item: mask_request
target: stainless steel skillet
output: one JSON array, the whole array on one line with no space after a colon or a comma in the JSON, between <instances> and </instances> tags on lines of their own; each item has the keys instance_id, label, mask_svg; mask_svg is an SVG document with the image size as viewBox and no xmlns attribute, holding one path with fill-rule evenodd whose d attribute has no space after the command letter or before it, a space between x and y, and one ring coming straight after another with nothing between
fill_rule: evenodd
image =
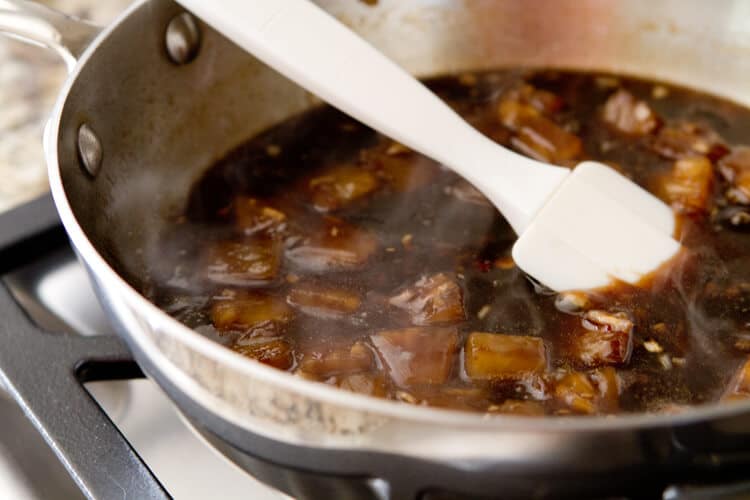
<instances>
[{"instance_id":1,"label":"stainless steel skillet","mask_svg":"<svg viewBox=\"0 0 750 500\"><path fill-rule=\"evenodd\" d=\"M290 492L295 486L288 476L268 473L253 456L298 470L350 477L352 492L406 499L426 490L454 491L472 495L519 497L622 492L636 485L660 489L671 483L744 471L750 444L750 404L702 407L678 416L635 415L604 419L547 419L497 418L403 405L349 394L284 374L241 357L177 323L134 291L161 250L158 239L170 216L182 210L189 185L216 159L252 135L316 104L317 100L242 52L199 22L191 22L177 5L166 0L138 1L111 26L101 31L17 0L0 0L0 29L58 49L70 62L72 71L49 122L44 139L52 191L62 221L110 317L146 372L167 391L189 420L221 450L243 466ZM546 66L615 71L679 82L750 104L750 1L734 0L717 4L695 0L634 1L600 0L544 0L532 3L517 0L380 0L374 8L351 0L320 0L321 4L418 76L513 65Z\"/></svg>"}]
</instances>

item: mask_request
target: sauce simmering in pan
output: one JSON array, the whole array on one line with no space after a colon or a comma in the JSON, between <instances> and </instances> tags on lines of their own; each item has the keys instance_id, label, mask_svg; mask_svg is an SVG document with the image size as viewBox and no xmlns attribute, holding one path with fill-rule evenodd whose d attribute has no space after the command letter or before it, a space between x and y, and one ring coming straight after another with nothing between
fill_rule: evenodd
<instances>
[{"instance_id":1,"label":"sauce simmering in pan","mask_svg":"<svg viewBox=\"0 0 750 500\"><path fill-rule=\"evenodd\" d=\"M435 79L427 84L471 123L499 143L538 159L570 167L587 158L608 163L672 205L680 220L679 238L688 251L639 287L621 284L604 290L553 294L534 285L514 264L509 254L516 235L479 192L448 170L325 106L292 119L249 141L215 164L195 186L186 211L163 241L163 255L172 255L167 268L153 268L148 295L176 318L243 355L296 375L355 392L404 402L486 412L531 415L604 414L645 411L677 412L689 405L750 396L750 172L750 114L748 109L688 90L638 80L576 73L504 71ZM605 247L622 243L597 239L597 227L591 227L590 244Z\"/></svg>"}]
</instances>

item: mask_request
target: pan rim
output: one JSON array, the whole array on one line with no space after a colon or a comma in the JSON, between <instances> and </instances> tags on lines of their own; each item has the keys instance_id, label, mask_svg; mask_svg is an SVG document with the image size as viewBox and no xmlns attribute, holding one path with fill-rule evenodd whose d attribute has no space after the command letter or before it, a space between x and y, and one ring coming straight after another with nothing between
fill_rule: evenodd
<instances>
[{"instance_id":1,"label":"pan rim","mask_svg":"<svg viewBox=\"0 0 750 500\"><path fill-rule=\"evenodd\" d=\"M63 185L58 153L58 145L62 135L60 127L68 96L76 85L83 69L96 54L97 50L133 13L147 4L150 0L137 0L110 25L99 34L84 52L62 87L44 131L44 146L51 194L63 225L79 257L102 285L115 290L114 297L139 310L144 311L144 316L158 318L161 332L207 357L250 378L271 384L283 390L333 405L384 417L434 426L451 426L453 431L464 430L489 432L498 431L552 432L608 432L652 428L674 427L739 416L750 413L750 402L715 403L692 407L680 414L660 414L638 413L604 417L567 416L534 418L506 415L488 417L481 413L417 406L356 394L316 382L306 380L246 358L190 329L155 306L123 279L97 251L75 217ZM181 369L174 366L202 389L208 391ZM194 390L188 392L193 397Z\"/></svg>"}]
</instances>

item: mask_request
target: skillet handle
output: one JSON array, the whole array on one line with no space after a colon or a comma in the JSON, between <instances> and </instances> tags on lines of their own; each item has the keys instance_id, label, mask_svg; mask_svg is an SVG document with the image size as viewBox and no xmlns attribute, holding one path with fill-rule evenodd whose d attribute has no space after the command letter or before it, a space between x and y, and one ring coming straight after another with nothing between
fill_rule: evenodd
<instances>
[{"instance_id":1,"label":"skillet handle","mask_svg":"<svg viewBox=\"0 0 750 500\"><path fill-rule=\"evenodd\" d=\"M57 52L64 59L70 71L75 65L77 60L91 42L101 30L99 27L79 19L64 14L34 2L25 0L0 0L0 33L34 44L44 46Z\"/></svg>"}]
</instances>

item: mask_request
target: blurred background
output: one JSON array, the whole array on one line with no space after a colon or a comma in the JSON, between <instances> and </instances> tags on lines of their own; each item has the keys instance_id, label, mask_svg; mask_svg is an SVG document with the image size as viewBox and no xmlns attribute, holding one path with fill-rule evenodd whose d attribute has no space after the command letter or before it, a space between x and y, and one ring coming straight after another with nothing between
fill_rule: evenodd
<instances>
[{"instance_id":1,"label":"blurred background","mask_svg":"<svg viewBox=\"0 0 750 500\"><path fill-rule=\"evenodd\" d=\"M31 46L0 36L0 212L31 199L47 190L47 179L41 142L42 130L66 74L66 67L55 54L50 53L39 47ZM39 2L104 26L129 4L130 0L44 0Z\"/></svg>"}]
</instances>

